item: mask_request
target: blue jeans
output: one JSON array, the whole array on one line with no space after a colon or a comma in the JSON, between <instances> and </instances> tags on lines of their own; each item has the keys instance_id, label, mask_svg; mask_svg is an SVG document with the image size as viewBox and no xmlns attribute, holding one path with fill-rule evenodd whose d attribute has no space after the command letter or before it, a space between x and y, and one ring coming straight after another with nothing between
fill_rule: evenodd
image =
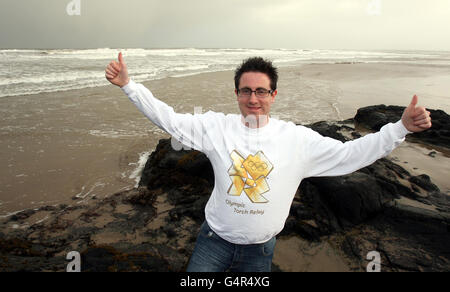
<instances>
[{"instance_id":1,"label":"blue jeans","mask_svg":"<svg viewBox=\"0 0 450 292\"><path fill-rule=\"evenodd\" d=\"M223 272L227 271L234 272L270 272L275 245L277 241L275 237L264 243L260 244L252 244L244 245L234 244L227 241L218 236L209 226L205 220L201 227L192 256L191 257L187 268L187 272Z\"/></svg>"}]
</instances>

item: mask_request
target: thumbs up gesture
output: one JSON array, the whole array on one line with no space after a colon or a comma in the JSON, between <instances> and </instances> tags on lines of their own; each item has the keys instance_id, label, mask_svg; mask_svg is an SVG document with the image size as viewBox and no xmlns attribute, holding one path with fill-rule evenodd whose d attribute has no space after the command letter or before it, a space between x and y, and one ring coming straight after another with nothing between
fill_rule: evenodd
<instances>
[{"instance_id":1,"label":"thumbs up gesture","mask_svg":"<svg viewBox=\"0 0 450 292\"><path fill-rule=\"evenodd\" d=\"M404 111L402 117L402 121L407 130L411 132L420 132L429 129L432 125L431 121L430 112L423 107L417 107L418 98L415 94L410 104Z\"/></svg>"},{"instance_id":2,"label":"thumbs up gesture","mask_svg":"<svg viewBox=\"0 0 450 292\"><path fill-rule=\"evenodd\" d=\"M129 78L126 64L125 63L121 52L120 51L118 58L119 62L115 61L115 60L110 63L105 70L105 75L107 80L113 84L117 86L122 87L128 84L129 80Z\"/></svg>"}]
</instances>

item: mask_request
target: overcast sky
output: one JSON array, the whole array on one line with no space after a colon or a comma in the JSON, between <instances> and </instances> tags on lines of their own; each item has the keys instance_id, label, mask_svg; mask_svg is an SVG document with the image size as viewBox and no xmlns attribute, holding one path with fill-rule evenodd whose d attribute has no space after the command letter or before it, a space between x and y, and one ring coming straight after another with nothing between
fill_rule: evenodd
<instances>
[{"instance_id":1,"label":"overcast sky","mask_svg":"<svg viewBox=\"0 0 450 292\"><path fill-rule=\"evenodd\" d=\"M208 48L288 48L311 49L377 49L450 50L450 0L247 0L79 0L82 14L70 16L67 12L67 6L73 0L0 0L0 48L147 48L195 47Z\"/></svg>"}]
</instances>

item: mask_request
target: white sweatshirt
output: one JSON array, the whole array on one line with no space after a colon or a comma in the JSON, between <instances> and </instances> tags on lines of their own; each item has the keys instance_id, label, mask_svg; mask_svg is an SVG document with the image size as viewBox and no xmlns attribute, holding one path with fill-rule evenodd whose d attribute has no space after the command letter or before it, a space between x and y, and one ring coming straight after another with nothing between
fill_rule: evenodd
<instances>
[{"instance_id":1,"label":"white sweatshirt","mask_svg":"<svg viewBox=\"0 0 450 292\"><path fill-rule=\"evenodd\" d=\"M346 143L323 136L309 128L269 117L269 123L261 128L249 128L243 124L241 115L217 113L210 111L203 114L185 114L175 113L172 107L155 98L147 88L131 80L122 90L144 115L159 127L181 143L206 154L212 165L215 176L214 188L205 208L205 216L209 226L223 239L236 244L256 244L266 242L279 233L283 228L296 192L303 178L317 176L336 176L348 174L366 166L387 155L403 141L408 131L401 121L383 126L380 131Z\"/></svg>"}]
</instances>

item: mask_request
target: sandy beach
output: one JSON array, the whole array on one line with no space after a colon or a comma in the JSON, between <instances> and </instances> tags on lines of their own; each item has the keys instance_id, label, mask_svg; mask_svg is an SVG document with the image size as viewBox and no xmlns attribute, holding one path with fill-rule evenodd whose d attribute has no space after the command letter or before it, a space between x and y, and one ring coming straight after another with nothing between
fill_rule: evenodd
<instances>
[{"instance_id":1,"label":"sandy beach","mask_svg":"<svg viewBox=\"0 0 450 292\"><path fill-rule=\"evenodd\" d=\"M146 158L161 138L169 137L144 117L118 88L112 86L21 96L0 98L0 159L3 163L0 172L0 216L4 217L20 210L48 205L66 204L70 205L83 204L135 186ZM414 94L419 96L419 102L429 108L450 112L450 97L445 95L450 91L450 68L444 66L392 64L313 64L281 68L277 99L272 109L272 115L278 118L304 124L324 120L341 120L354 117L358 108L373 104L407 105ZM194 107L202 107L202 113L210 110L227 113L239 113L234 94L233 71L226 71L176 78L169 78L145 82L144 85L151 89L155 96L173 107L177 112L194 113ZM428 148L415 144L406 143L391 153L391 158L402 162L402 166L417 174L427 173L436 185L449 195L450 185L447 178L450 171L449 154L438 149ZM432 151L438 152L435 158L426 155Z\"/></svg>"}]
</instances>

